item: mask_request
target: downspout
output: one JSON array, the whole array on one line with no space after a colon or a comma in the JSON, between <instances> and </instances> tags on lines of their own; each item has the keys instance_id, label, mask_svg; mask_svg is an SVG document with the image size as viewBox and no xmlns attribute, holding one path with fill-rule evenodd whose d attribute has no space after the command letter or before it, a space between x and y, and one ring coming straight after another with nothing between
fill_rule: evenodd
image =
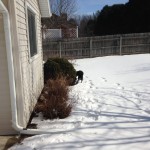
<instances>
[{"instance_id":1,"label":"downspout","mask_svg":"<svg viewBox=\"0 0 150 150\"><path fill-rule=\"evenodd\" d=\"M7 9L1 0L0 1L0 11L3 15L4 27L5 36L6 46L7 59L8 67L9 83L10 91L11 107L12 119L12 125L15 130L17 129L17 131L21 131L23 128L17 125L17 114L16 109L17 111L16 100L16 90L15 85L14 68L13 63L12 46L11 36L10 25L9 14Z\"/></svg>"},{"instance_id":2,"label":"downspout","mask_svg":"<svg viewBox=\"0 0 150 150\"><path fill-rule=\"evenodd\" d=\"M18 123L17 107L16 92L15 80L14 71L13 57L12 50L11 32L10 28L10 24L9 13L7 9L1 0L0 1L0 13L4 14L3 15L4 24L5 38L6 42L7 40L6 49L7 56L8 70L9 77L10 95L11 103L12 121L12 127L18 132L22 134L28 134L32 135L41 134L50 134L54 133L56 134L65 133L65 131L53 131L55 132L45 130L33 129L27 129L23 127L21 127Z\"/></svg>"}]
</instances>

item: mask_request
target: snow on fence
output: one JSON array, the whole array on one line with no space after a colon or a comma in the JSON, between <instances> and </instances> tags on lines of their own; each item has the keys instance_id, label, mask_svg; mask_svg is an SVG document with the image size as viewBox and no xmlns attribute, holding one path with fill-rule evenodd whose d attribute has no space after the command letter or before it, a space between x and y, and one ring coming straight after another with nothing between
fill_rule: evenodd
<instances>
[{"instance_id":1,"label":"snow on fence","mask_svg":"<svg viewBox=\"0 0 150 150\"><path fill-rule=\"evenodd\" d=\"M44 60L45 60L50 57L58 57L75 58L79 58L98 57L102 56L119 55L139 54L144 53L150 53L150 33L138 33L134 34L130 34L114 35L105 36L93 37L84 37L80 38L66 39L54 41L50 40L43 40Z\"/></svg>"}]
</instances>

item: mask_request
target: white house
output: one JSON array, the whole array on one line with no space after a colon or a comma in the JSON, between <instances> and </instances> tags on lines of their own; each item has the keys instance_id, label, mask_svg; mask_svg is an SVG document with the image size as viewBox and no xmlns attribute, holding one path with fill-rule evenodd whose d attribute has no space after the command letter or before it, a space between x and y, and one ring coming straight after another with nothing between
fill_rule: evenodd
<instances>
[{"instance_id":1,"label":"white house","mask_svg":"<svg viewBox=\"0 0 150 150\"><path fill-rule=\"evenodd\" d=\"M0 135L14 134L24 129L29 121L30 115L41 92L43 87L43 58L42 47L41 24L41 17L50 17L51 15L49 4L49 0L0 0Z\"/></svg>"}]
</instances>

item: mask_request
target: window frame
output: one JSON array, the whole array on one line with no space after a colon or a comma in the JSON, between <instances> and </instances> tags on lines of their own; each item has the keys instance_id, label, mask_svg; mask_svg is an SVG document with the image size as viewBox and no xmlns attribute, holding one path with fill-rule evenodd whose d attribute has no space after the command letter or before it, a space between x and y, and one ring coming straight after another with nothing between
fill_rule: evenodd
<instances>
[{"instance_id":1,"label":"window frame","mask_svg":"<svg viewBox=\"0 0 150 150\"><path fill-rule=\"evenodd\" d=\"M38 57L39 53L38 44L38 37L37 22L37 14L34 8L27 2L26 3L26 17L27 31L28 45L29 60L29 62L31 62ZM30 44L29 30L28 19L28 10L32 12L34 14L35 18L35 35L36 49L36 55L35 53L32 57L31 55Z\"/></svg>"}]
</instances>

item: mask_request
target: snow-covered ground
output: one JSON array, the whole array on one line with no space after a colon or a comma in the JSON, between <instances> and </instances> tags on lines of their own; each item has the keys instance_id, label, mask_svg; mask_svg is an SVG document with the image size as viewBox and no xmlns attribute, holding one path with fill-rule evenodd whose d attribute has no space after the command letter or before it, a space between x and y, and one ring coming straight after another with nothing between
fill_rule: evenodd
<instances>
[{"instance_id":1,"label":"snow-covered ground","mask_svg":"<svg viewBox=\"0 0 150 150\"><path fill-rule=\"evenodd\" d=\"M73 111L70 117L62 120L55 120L51 121L47 120L41 121L40 118L32 120L34 123L38 123L38 128L56 132L49 135L39 135L28 138L23 141L22 144L12 147L11 150L74 150L78 149L85 150L150 150L150 54L143 54L145 55L115 56L75 60L75 69L84 71L84 81L73 87L70 95L75 102Z\"/></svg>"}]
</instances>

